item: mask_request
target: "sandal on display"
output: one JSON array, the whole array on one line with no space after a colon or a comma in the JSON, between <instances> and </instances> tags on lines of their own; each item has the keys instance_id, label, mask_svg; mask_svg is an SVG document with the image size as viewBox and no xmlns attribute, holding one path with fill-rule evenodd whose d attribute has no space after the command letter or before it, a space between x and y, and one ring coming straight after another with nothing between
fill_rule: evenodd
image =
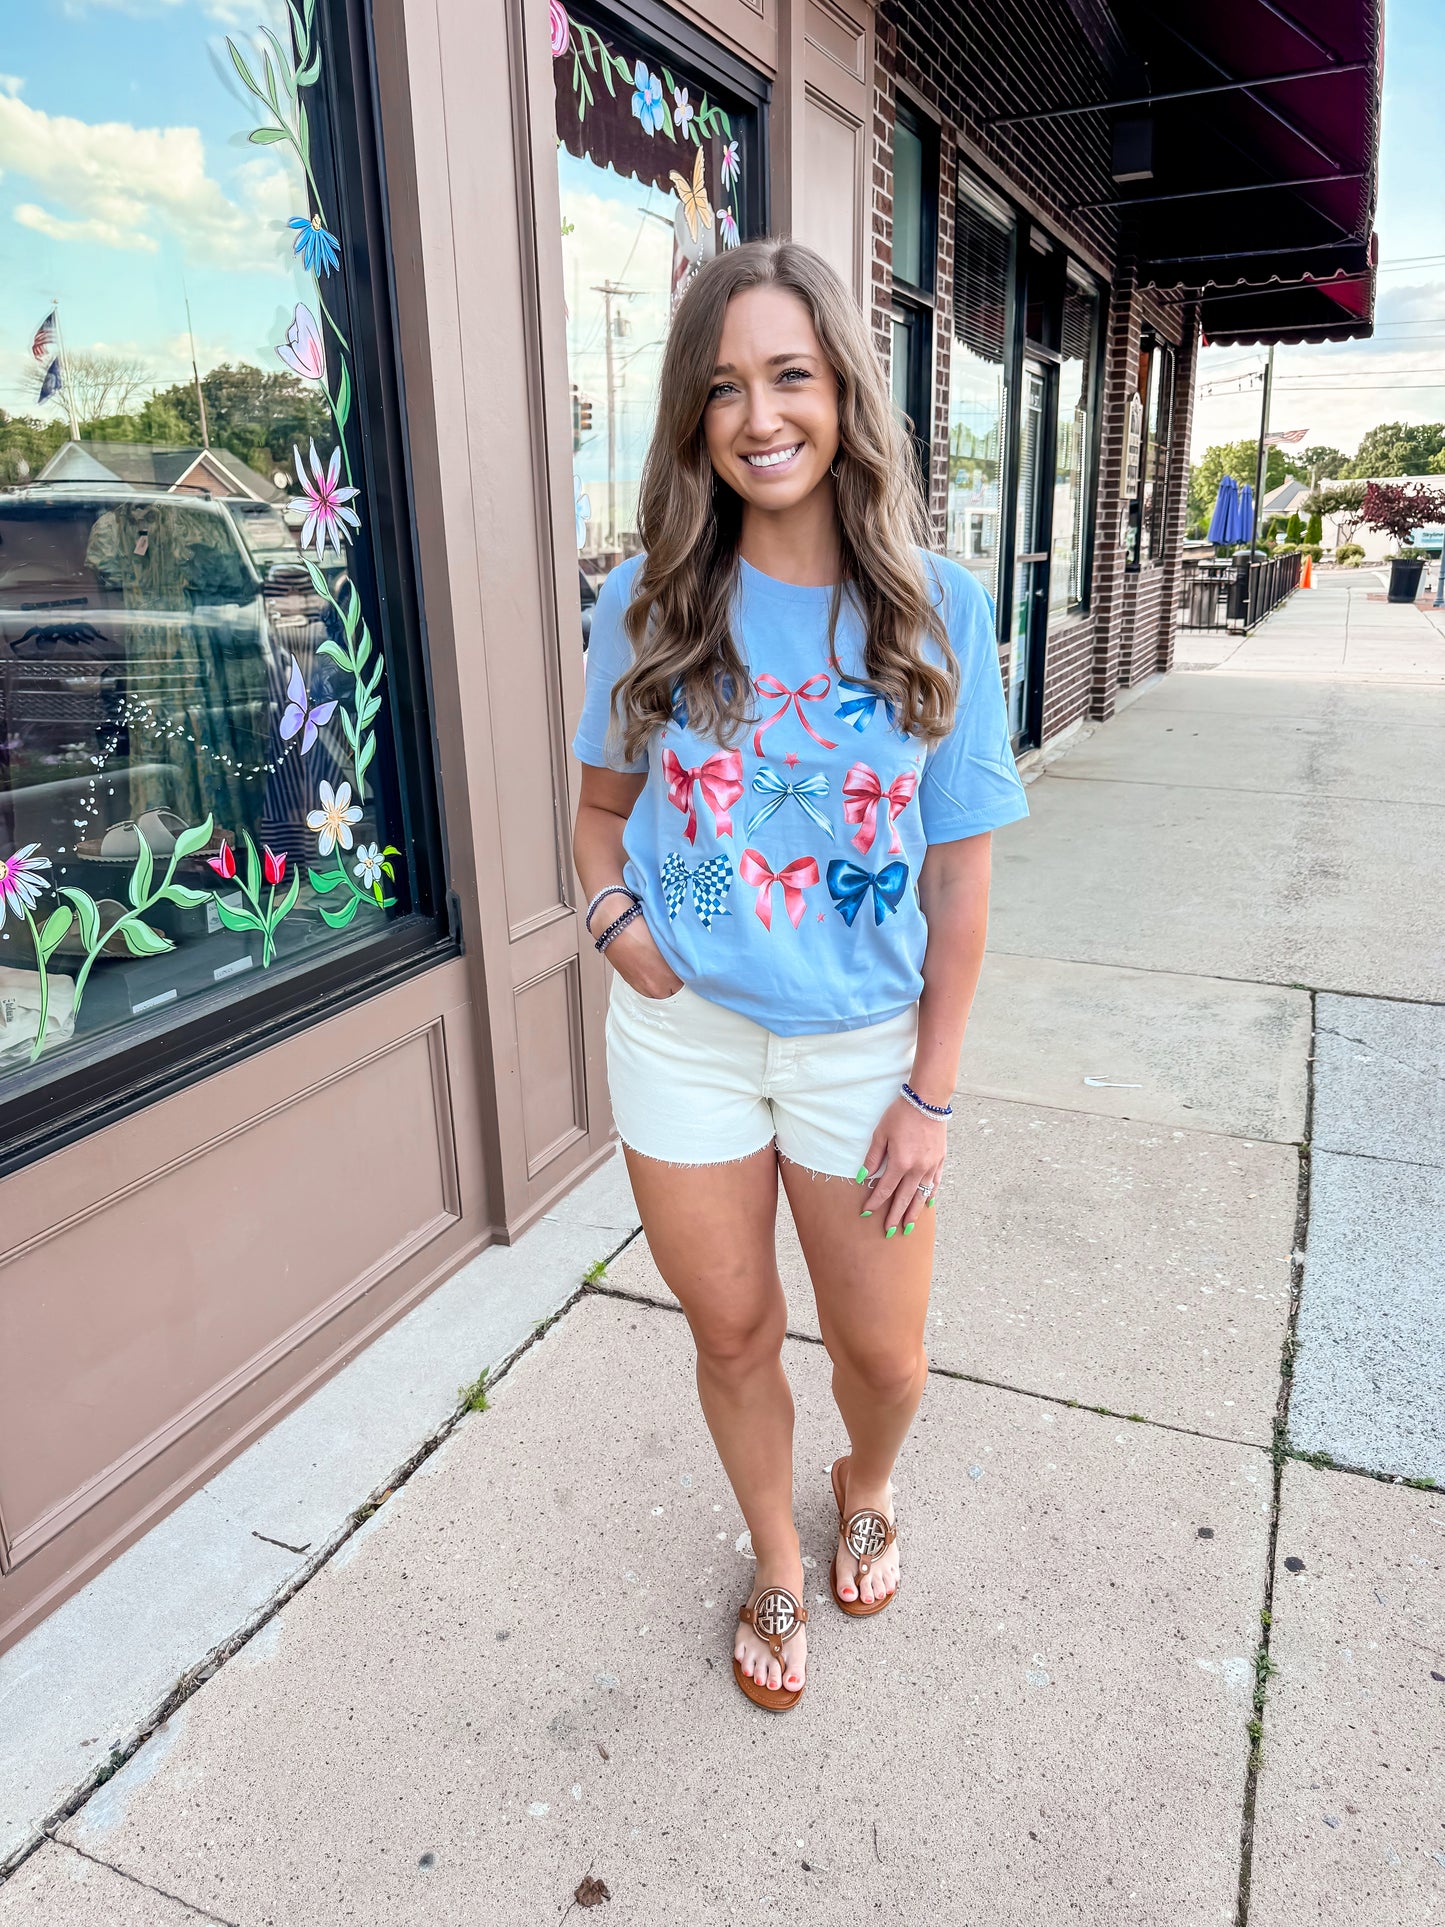
<instances>
[{"instance_id":1,"label":"sandal on display","mask_svg":"<svg viewBox=\"0 0 1445 1927\"><path fill-rule=\"evenodd\" d=\"M782 1654L783 1646L808 1620L808 1611L786 1588L768 1587L739 1609L739 1621L749 1626L766 1640L771 1654L785 1671ZM744 1672L739 1661L734 1656L733 1671L738 1685L748 1699L765 1710L779 1713L791 1709L801 1698L806 1685L791 1690L784 1686L774 1689L761 1685Z\"/></svg>"},{"instance_id":2,"label":"sandal on display","mask_svg":"<svg viewBox=\"0 0 1445 1927\"><path fill-rule=\"evenodd\" d=\"M831 1466L831 1481L838 1513L840 1535L846 1548L857 1561L857 1572L860 1580L868 1575L873 1560L895 1542L897 1535L896 1525L875 1509L860 1509L844 1518L845 1490L839 1473L848 1455L843 1455ZM836 1605L848 1616L871 1616L883 1610L895 1595L891 1593L867 1603L860 1597L846 1601L837 1590L836 1554L829 1567L830 1586Z\"/></svg>"}]
</instances>

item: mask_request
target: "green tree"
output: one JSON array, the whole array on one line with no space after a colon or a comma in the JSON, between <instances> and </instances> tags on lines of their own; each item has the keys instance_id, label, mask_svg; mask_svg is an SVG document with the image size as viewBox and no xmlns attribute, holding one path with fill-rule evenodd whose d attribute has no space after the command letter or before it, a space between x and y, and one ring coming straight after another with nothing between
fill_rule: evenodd
<instances>
[{"instance_id":1,"label":"green tree","mask_svg":"<svg viewBox=\"0 0 1445 1927\"><path fill-rule=\"evenodd\" d=\"M225 447L263 474L277 467L292 468L292 448L298 444L304 451L310 437L327 446L336 436L328 405L318 387L286 373L267 371L248 364L222 364L202 378L210 442ZM193 384L183 382L152 396L137 415L127 418L135 424L134 433L124 438L166 445L198 444L201 439L199 410Z\"/></svg>"},{"instance_id":2,"label":"green tree","mask_svg":"<svg viewBox=\"0 0 1445 1927\"><path fill-rule=\"evenodd\" d=\"M1445 450L1445 423L1411 424L1397 422L1378 425L1367 432L1362 439L1350 470L1351 476L1362 479L1444 472L1432 470L1432 464Z\"/></svg>"},{"instance_id":3,"label":"green tree","mask_svg":"<svg viewBox=\"0 0 1445 1927\"><path fill-rule=\"evenodd\" d=\"M1298 544L1302 542L1304 538L1303 525L1298 513L1291 513L1286 524L1285 539L1291 543Z\"/></svg>"},{"instance_id":4,"label":"green tree","mask_svg":"<svg viewBox=\"0 0 1445 1927\"><path fill-rule=\"evenodd\" d=\"M1253 486L1256 474L1257 444L1256 440L1244 440L1234 443L1209 446L1190 471L1189 512L1194 519L1208 521L1221 481L1225 473L1233 475L1236 481ZM1277 447L1267 450L1265 492L1278 486L1288 479L1283 453Z\"/></svg>"},{"instance_id":5,"label":"green tree","mask_svg":"<svg viewBox=\"0 0 1445 1927\"><path fill-rule=\"evenodd\" d=\"M1322 519L1320 512L1317 508L1310 515L1304 538L1307 543L1314 544L1319 544L1323 540Z\"/></svg>"},{"instance_id":6,"label":"green tree","mask_svg":"<svg viewBox=\"0 0 1445 1927\"><path fill-rule=\"evenodd\" d=\"M1301 450L1293 460L1296 467L1303 471L1300 478L1312 483L1342 478L1349 473L1351 458L1342 451L1330 445L1311 445Z\"/></svg>"},{"instance_id":7,"label":"green tree","mask_svg":"<svg viewBox=\"0 0 1445 1927\"><path fill-rule=\"evenodd\" d=\"M0 486L14 486L35 479L47 461L68 438L68 426L64 419L48 420L32 416L12 417L0 409Z\"/></svg>"}]
</instances>

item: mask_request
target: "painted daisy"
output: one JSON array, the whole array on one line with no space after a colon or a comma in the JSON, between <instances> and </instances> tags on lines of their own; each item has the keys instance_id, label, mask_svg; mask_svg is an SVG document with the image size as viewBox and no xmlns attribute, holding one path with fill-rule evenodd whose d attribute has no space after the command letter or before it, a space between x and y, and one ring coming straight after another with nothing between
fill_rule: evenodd
<instances>
[{"instance_id":1,"label":"painted daisy","mask_svg":"<svg viewBox=\"0 0 1445 1927\"><path fill-rule=\"evenodd\" d=\"M311 477L306 474L299 449L293 445L293 456L304 499L294 500L292 506L308 510L301 538L302 549L315 544L318 561L324 561L328 543L334 544L338 560L342 558L343 523L359 531L359 517L345 504L359 493L355 487L339 485L341 451L339 443L332 451L328 464L323 468L312 439L310 443Z\"/></svg>"},{"instance_id":2,"label":"painted daisy","mask_svg":"<svg viewBox=\"0 0 1445 1927\"><path fill-rule=\"evenodd\" d=\"M731 140L723 146L719 169L721 184L726 189L740 177L740 164L737 140Z\"/></svg>"},{"instance_id":3,"label":"painted daisy","mask_svg":"<svg viewBox=\"0 0 1445 1927\"><path fill-rule=\"evenodd\" d=\"M318 852L323 856L330 856L337 846L349 850L353 843L351 826L361 820L364 811L358 806L352 805L350 784L343 781L335 792L324 778L318 785L319 808L308 813L306 820L307 826L317 837Z\"/></svg>"},{"instance_id":4,"label":"painted daisy","mask_svg":"<svg viewBox=\"0 0 1445 1927\"><path fill-rule=\"evenodd\" d=\"M358 845L355 853L357 860L353 866L353 872L368 890L377 883L383 874L383 866L377 843Z\"/></svg>"},{"instance_id":5,"label":"painted daisy","mask_svg":"<svg viewBox=\"0 0 1445 1927\"><path fill-rule=\"evenodd\" d=\"M318 213L309 218L297 217L290 220L288 226L298 234L293 248L308 272L319 277L334 270L339 262L339 240L325 228Z\"/></svg>"},{"instance_id":6,"label":"painted daisy","mask_svg":"<svg viewBox=\"0 0 1445 1927\"><path fill-rule=\"evenodd\" d=\"M49 881L37 873L50 867L50 860L32 856L39 844L32 842L0 861L0 925L4 922L7 908L21 918L33 909L41 891L51 887Z\"/></svg>"},{"instance_id":7,"label":"painted daisy","mask_svg":"<svg viewBox=\"0 0 1445 1927\"><path fill-rule=\"evenodd\" d=\"M719 225L725 247L734 248L740 245L740 236L735 216L730 208L724 207L719 210Z\"/></svg>"},{"instance_id":8,"label":"painted daisy","mask_svg":"<svg viewBox=\"0 0 1445 1927\"><path fill-rule=\"evenodd\" d=\"M679 138L685 137L694 115L688 88L675 86L673 90L673 120Z\"/></svg>"}]
</instances>

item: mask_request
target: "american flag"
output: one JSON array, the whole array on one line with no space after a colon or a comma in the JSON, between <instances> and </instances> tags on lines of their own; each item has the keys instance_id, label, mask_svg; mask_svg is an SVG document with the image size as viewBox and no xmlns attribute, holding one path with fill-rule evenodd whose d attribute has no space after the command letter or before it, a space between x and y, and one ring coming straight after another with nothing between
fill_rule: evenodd
<instances>
[{"instance_id":1,"label":"american flag","mask_svg":"<svg viewBox=\"0 0 1445 1927\"><path fill-rule=\"evenodd\" d=\"M56 314L53 308L37 329L32 344L32 356L39 363L45 363L52 357L57 341Z\"/></svg>"}]
</instances>

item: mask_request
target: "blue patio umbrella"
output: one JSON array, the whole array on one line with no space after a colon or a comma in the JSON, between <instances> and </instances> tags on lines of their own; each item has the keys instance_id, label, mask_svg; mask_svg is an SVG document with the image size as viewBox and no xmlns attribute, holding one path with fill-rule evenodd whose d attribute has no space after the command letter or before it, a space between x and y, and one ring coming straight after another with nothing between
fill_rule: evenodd
<instances>
[{"instance_id":1,"label":"blue patio umbrella","mask_svg":"<svg viewBox=\"0 0 1445 1927\"><path fill-rule=\"evenodd\" d=\"M1237 506L1237 482L1231 474L1225 474L1220 483L1207 532L1207 539L1214 543L1222 543L1234 539L1227 532Z\"/></svg>"},{"instance_id":2,"label":"blue patio umbrella","mask_svg":"<svg viewBox=\"0 0 1445 1927\"><path fill-rule=\"evenodd\" d=\"M1234 510L1231 516L1228 535L1225 539L1234 542L1249 542L1253 533L1254 493L1252 485L1246 483L1239 486Z\"/></svg>"}]
</instances>

